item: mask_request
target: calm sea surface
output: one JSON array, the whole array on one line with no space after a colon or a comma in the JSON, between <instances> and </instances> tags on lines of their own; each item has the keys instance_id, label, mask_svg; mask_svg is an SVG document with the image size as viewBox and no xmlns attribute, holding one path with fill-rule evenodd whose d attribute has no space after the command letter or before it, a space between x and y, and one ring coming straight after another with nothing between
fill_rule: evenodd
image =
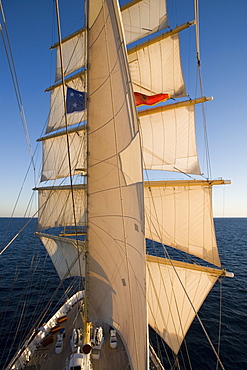
<instances>
[{"instance_id":1,"label":"calm sea surface","mask_svg":"<svg viewBox=\"0 0 247 370\"><path fill-rule=\"evenodd\" d=\"M0 369L4 369L16 349L15 343L23 340L33 325L37 324L37 318L44 306L49 300L59 280L50 260L47 256L42 244L37 241L37 237L30 238L35 228L36 220L32 220L28 226L6 251L0 257ZM247 369L247 218L227 218L223 219L215 219L216 234L223 267L235 274L235 278L224 278L222 284L222 316L220 356L225 368L229 370ZM195 319L186 337L186 342L189 349L191 368L198 370L217 369L215 357L207 342L204 334L197 319ZM201 318L215 347L218 345L219 317L219 309L220 303L219 296L221 284L217 282L199 312ZM11 219L5 218L0 218L0 246L1 250L17 232L29 220L20 218ZM47 307L47 315L43 317L43 321L60 306L59 297L63 294L59 292L53 308ZM180 356L181 369L189 369L188 360ZM69 286L66 281L60 292ZM165 363L167 370L170 364ZM184 345L181 353L185 353ZM72 292L68 291L69 297Z\"/></svg>"}]
</instances>

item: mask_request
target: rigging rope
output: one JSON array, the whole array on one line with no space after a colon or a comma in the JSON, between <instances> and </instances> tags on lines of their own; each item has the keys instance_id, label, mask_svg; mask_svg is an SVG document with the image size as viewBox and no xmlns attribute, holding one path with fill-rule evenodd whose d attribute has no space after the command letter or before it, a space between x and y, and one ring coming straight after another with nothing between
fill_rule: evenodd
<instances>
[{"instance_id":1,"label":"rigging rope","mask_svg":"<svg viewBox=\"0 0 247 370\"><path fill-rule=\"evenodd\" d=\"M78 234L76 217L75 204L75 199L73 187L72 172L71 158L70 149L69 135L68 128L67 112L66 107L65 83L64 72L63 58L62 49L62 44L61 31L60 22L59 7L58 0L56 0L56 8L57 24L57 28L59 43L59 51L61 66L62 87L63 95L64 113L66 129L66 137L67 147L68 161L69 173L70 183L71 193L73 212L73 219L75 227L75 233L76 245L78 253L78 260L79 266L80 276L82 276L82 270L80 257L80 253L78 239Z\"/></svg>"},{"instance_id":2,"label":"rigging rope","mask_svg":"<svg viewBox=\"0 0 247 370\"><path fill-rule=\"evenodd\" d=\"M218 340L218 347L217 349L218 355L219 357L220 349L221 332L222 316L222 283L223 279L221 278L219 278L220 288L220 300L219 317L219 323ZM218 363L219 365L218 357L217 359L216 370L218 370Z\"/></svg>"},{"instance_id":3,"label":"rigging rope","mask_svg":"<svg viewBox=\"0 0 247 370\"><path fill-rule=\"evenodd\" d=\"M220 359L218 353L217 353L204 325L201 320L198 313L197 313L196 309L193 304L193 303L190 298L182 281L173 262L170 257L165 245L163 244L161 239L160 238L160 243L162 244L164 251L165 254L169 260L174 271L188 300L190 303L192 310L193 308L194 313L198 320L210 345L216 357L218 362L223 370L225 369L223 364ZM156 233L156 235L161 235L160 231L158 231L155 224L153 224L153 227ZM155 211L156 211L155 205L154 207ZM158 219L157 216L156 214L156 218Z\"/></svg>"},{"instance_id":4,"label":"rigging rope","mask_svg":"<svg viewBox=\"0 0 247 370\"><path fill-rule=\"evenodd\" d=\"M196 33L196 51L197 63L198 71L200 86L200 91L202 97L203 95L203 87L202 83L201 64L200 53L199 32L199 17L198 4L198 0L194 0L195 21ZM204 103L202 103L202 107L203 125L204 133L205 153L206 157L207 175L208 178L211 178L211 168L209 150L208 137L207 133L206 120L205 108Z\"/></svg>"},{"instance_id":5,"label":"rigging rope","mask_svg":"<svg viewBox=\"0 0 247 370\"><path fill-rule=\"evenodd\" d=\"M164 253L169 260L173 269L177 276L185 292L186 292L186 290L179 276L167 250L160 237L160 242L162 245L164 252ZM185 334L183 330L183 326L181 321L181 317L179 313L179 306L177 300L176 295L174 291L174 287L172 285L172 291L174 295L174 303L176 307L176 312L178 316L180 322L180 326L182 329L183 336L185 337ZM150 221L155 231L156 235L160 236L162 234L161 230L161 226L158 221L157 223L159 230L156 228L156 224L155 224ZM156 220L158 220L158 216L156 207L155 206L153 195L150 187L149 189L154 209L155 217ZM179 336L179 334L177 331L176 326L174 321L175 317L172 312L171 307L170 309L171 319L173 323L175 330L176 335ZM178 356L173 353L174 361L174 365L175 363L178 368L180 367L179 362ZM191 363L188 350L186 345L186 352L187 354L190 367L191 367ZM162 283L165 288L166 285L163 276L160 270L161 277L162 279ZM166 288L165 290L164 288L167 299L168 303L169 301ZM150 280L152 280L152 276L149 272ZM182 359L184 364L184 359L182 354ZM169 277L171 281L171 278L170 274L169 272ZM154 291L156 295L156 290L154 290ZM160 269L160 265L159 264L159 269ZM148 267L148 271L149 271L149 267L147 266ZM153 284L154 288L155 284ZM192 304L190 300L191 306ZM170 304L169 302L169 306L170 308ZM169 359L168 355L167 358ZM158 255L158 253L155 254ZM188 297L187 293L186 294Z\"/></svg>"},{"instance_id":6,"label":"rigging rope","mask_svg":"<svg viewBox=\"0 0 247 370\"><path fill-rule=\"evenodd\" d=\"M160 240L160 242L162 245L164 249L164 251L171 264L173 267L175 273L187 298L193 310L195 315L197 318L212 349L216 357L218 362L220 365L223 370L224 368L224 367L220 359L206 330L192 302L181 279L177 271L175 266L174 266L173 262L170 258L169 254L165 246L162 242L162 240ZM157 229L155 224L151 225L153 226L156 235L160 235L160 233ZM153 201L153 199L152 192L151 193L151 197ZM155 204L154 207L155 213L156 211ZM157 219L157 214L156 217Z\"/></svg>"},{"instance_id":7,"label":"rigging rope","mask_svg":"<svg viewBox=\"0 0 247 370\"><path fill-rule=\"evenodd\" d=\"M26 223L18 232L5 247L0 251L0 255L5 251L20 234L27 226L37 214L38 210Z\"/></svg>"},{"instance_id":8,"label":"rigging rope","mask_svg":"<svg viewBox=\"0 0 247 370\"><path fill-rule=\"evenodd\" d=\"M199 31L199 17L198 4L198 0L194 0L194 5L196 25L196 42L197 58L198 72L199 76L200 86L201 95L203 95L203 87L202 83L201 64L200 54ZM218 369L219 362L223 370L225 368L219 358L220 346L221 321L222 305L222 278L219 278L220 284L220 311L219 326L218 343L217 354L210 339L209 338L207 333L199 318L198 314L197 313L197 317L205 333L207 338L208 338L212 348L216 355L217 359L216 370ZM207 134L206 121L205 108L203 103L202 105L203 122L204 130L204 135L206 155L207 170L207 174L210 179L211 177L211 169L209 151L208 138Z\"/></svg>"}]
</instances>

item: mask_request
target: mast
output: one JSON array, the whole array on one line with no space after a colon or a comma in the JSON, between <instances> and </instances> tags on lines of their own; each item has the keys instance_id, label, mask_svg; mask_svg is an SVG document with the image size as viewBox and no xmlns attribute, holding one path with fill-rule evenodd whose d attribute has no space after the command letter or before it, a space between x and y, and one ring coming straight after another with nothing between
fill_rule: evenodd
<instances>
[{"instance_id":1,"label":"mast","mask_svg":"<svg viewBox=\"0 0 247 370\"><path fill-rule=\"evenodd\" d=\"M90 343L90 324L88 321L88 272L88 217L88 154L86 158L87 178L87 196L86 194L87 204L86 220L87 230L86 244L85 263L85 283L84 306L83 316L84 328L84 343L83 350L85 354L91 350L90 345L88 347L88 343ZM86 73L87 86L89 86L88 60L89 50L89 31L88 27L89 15L89 0L86 0L84 4L85 26L86 32L86 36L85 40L86 44L86 54L87 62L86 66L87 74ZM87 144L89 139L88 136L88 120L87 123ZM87 112L89 107L87 103Z\"/></svg>"},{"instance_id":2,"label":"mast","mask_svg":"<svg viewBox=\"0 0 247 370\"><path fill-rule=\"evenodd\" d=\"M61 280L75 276L85 277L85 292L83 318L84 328L84 354L91 352L90 335L91 323L104 322L116 328L126 348L131 368L142 370L148 367L147 325L151 326L170 347L176 356L193 320L210 290L220 276L232 276L221 267L214 230L211 201L212 185L227 184L224 180L199 180L143 181L143 169L170 171L195 175L201 175L195 139L194 105L213 99L204 97L162 105L136 112L133 89L140 94L165 94L174 98L183 98L187 96L180 63L179 32L196 23L189 22L142 43L141 38L161 29L167 22L166 16L152 28L140 23L140 32L136 34L132 29L140 10L152 4L164 5L165 0L133 0L121 9L126 39L124 38L117 0L87 0L85 7L86 27L61 40L58 4L56 0L57 21L59 42L53 46L57 48L57 70L55 84L48 89L51 93L53 103L61 99L57 112L50 115L46 135L38 140L42 142L44 157L41 182L68 177L71 184L50 186L39 186L39 230L60 226L74 226L76 233L61 233L57 236L42 233L38 233L49 254ZM66 88L84 85L88 102L83 113L67 117ZM207 266L172 260L165 245L190 254L190 262L194 256L201 259ZM146 255L144 237L159 243L164 249L167 258ZM87 177L86 183L74 185L73 176L79 172ZM78 225L86 226L86 241L78 241ZM71 51L76 40L84 43L76 59ZM127 44L139 40L140 44L126 51L125 44L127 38ZM70 50L66 59L64 51L66 47ZM76 236L75 240L68 238L72 234ZM198 51L198 66L201 58ZM209 263L219 267L208 267ZM64 156L65 146L68 154ZM52 164L47 159L50 155Z\"/></svg>"}]
</instances>

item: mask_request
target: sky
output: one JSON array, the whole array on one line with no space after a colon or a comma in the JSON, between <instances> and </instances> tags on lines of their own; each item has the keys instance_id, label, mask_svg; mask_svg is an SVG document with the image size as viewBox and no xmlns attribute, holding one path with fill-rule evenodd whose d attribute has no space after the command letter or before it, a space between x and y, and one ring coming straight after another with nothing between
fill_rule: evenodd
<instances>
[{"instance_id":1,"label":"sky","mask_svg":"<svg viewBox=\"0 0 247 370\"><path fill-rule=\"evenodd\" d=\"M247 111L247 75L246 71L247 55L247 0L199 0L200 45L201 49L201 67L204 96L213 96L214 100L205 106L211 169L211 178L216 179L221 178L232 181L231 185L213 187L214 217L247 217L247 163L247 127L246 123ZM44 93L45 89L54 83L54 54L48 48L58 40L56 36L54 2L46 0L2 0L13 55L32 148L34 152L36 145L36 139L40 137L48 116L49 108L49 93ZM36 185L32 170L27 178L17 206L14 210L19 191L22 186L30 161L28 149L2 40L0 40L0 87L0 123L1 127L0 140L0 217L23 216L31 194L31 189ZM188 92L194 97L196 86L196 75L188 65L196 65L194 46L194 31L188 30L181 37L181 55ZM78 0L60 0L61 23L64 37L83 26L83 3ZM167 0L167 4L171 28L194 19L192 0ZM41 166L35 163L37 177ZM202 145L202 139L199 137L199 155ZM202 126L197 129L198 136L202 131ZM35 199L31 213L35 210Z\"/></svg>"}]
</instances>

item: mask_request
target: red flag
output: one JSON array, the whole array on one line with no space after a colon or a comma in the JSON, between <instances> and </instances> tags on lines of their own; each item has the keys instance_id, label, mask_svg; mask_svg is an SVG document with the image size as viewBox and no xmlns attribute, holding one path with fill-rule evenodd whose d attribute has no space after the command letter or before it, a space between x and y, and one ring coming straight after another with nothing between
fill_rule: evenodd
<instances>
[{"instance_id":1,"label":"red flag","mask_svg":"<svg viewBox=\"0 0 247 370\"><path fill-rule=\"evenodd\" d=\"M153 105L160 102L163 102L170 98L170 94L158 94L149 96L136 92L134 92L136 104L136 106L145 105Z\"/></svg>"}]
</instances>

